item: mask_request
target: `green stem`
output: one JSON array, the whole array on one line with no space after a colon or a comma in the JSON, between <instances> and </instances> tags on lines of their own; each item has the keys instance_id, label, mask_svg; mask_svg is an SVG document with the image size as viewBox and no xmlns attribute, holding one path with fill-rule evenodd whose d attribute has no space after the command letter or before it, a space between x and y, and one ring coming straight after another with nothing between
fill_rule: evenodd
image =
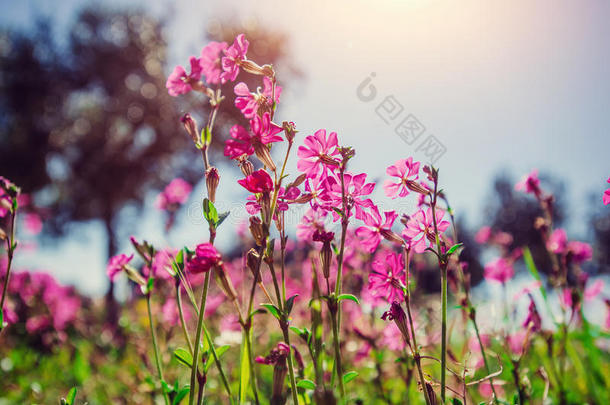
<instances>
[{"instance_id":1,"label":"green stem","mask_svg":"<svg viewBox=\"0 0 610 405\"><path fill-rule=\"evenodd\" d=\"M205 275L204 285L201 298L196 335L195 340L190 382L189 405L193 405L195 401L195 387L196 387L199 358L201 336L203 325L203 321L207 296L210 280L211 271L207 271Z\"/></svg>"},{"instance_id":2,"label":"green stem","mask_svg":"<svg viewBox=\"0 0 610 405\"><path fill-rule=\"evenodd\" d=\"M164 381L160 359L160 355L157 342L155 330L153 322L151 307L151 300L150 293L147 293L146 296L147 308L149 320L150 330L154 349L156 366L161 383L165 382ZM161 387L165 403L169 405L169 398L162 385Z\"/></svg>"},{"instance_id":3,"label":"green stem","mask_svg":"<svg viewBox=\"0 0 610 405\"><path fill-rule=\"evenodd\" d=\"M257 379L256 381L255 369L252 350L251 338L250 333L250 329L242 328L245 335L246 346L249 354L249 360L250 373L252 376L252 386L255 402L257 405L260 403L258 394Z\"/></svg>"},{"instance_id":4,"label":"green stem","mask_svg":"<svg viewBox=\"0 0 610 405\"><path fill-rule=\"evenodd\" d=\"M3 310L8 288L9 281L11 268L12 263L14 254L15 246L15 238L16 218L17 212L15 208L11 215L11 228L10 237L6 238L7 248L7 263L6 274L3 287L2 296L0 300L0 331L2 331L4 327L4 314ZM14 206L16 208L16 202Z\"/></svg>"},{"instance_id":5,"label":"green stem","mask_svg":"<svg viewBox=\"0 0 610 405\"><path fill-rule=\"evenodd\" d=\"M343 381L343 373L341 355L340 350L339 331L337 319L338 315L338 311L331 311L331 318L333 337L333 342L335 354L335 364L336 374L339 383L340 397L343 402L345 399L345 389Z\"/></svg>"},{"instance_id":6,"label":"green stem","mask_svg":"<svg viewBox=\"0 0 610 405\"><path fill-rule=\"evenodd\" d=\"M441 403L445 403L446 377L446 369L447 325L447 269L445 265L441 269L442 284L441 287L441 300L442 324L441 359Z\"/></svg>"},{"instance_id":7,"label":"green stem","mask_svg":"<svg viewBox=\"0 0 610 405\"><path fill-rule=\"evenodd\" d=\"M484 345L483 345L479 330L478 325L476 321L476 313L473 307L471 305L470 312L470 318L472 322L474 327L477 340L478 341L481 353L484 363L487 374L491 376L491 372L485 351ZM494 403L498 403L497 395L493 381L493 377L490 377L489 379L493 394L494 394Z\"/></svg>"},{"instance_id":8,"label":"green stem","mask_svg":"<svg viewBox=\"0 0 610 405\"><path fill-rule=\"evenodd\" d=\"M290 346L290 341L288 329L287 325L282 328L285 342L290 348L290 352L288 358L289 375L291 387L291 392L294 405L299 405L298 398L298 392L296 386L296 382L294 373L294 369L292 356L293 350L291 344Z\"/></svg>"},{"instance_id":9,"label":"green stem","mask_svg":"<svg viewBox=\"0 0 610 405\"><path fill-rule=\"evenodd\" d=\"M182 301L180 290L180 285L179 281L176 285L177 305L178 307L181 324L185 338L189 348L189 352L193 355L193 348L188 332L185 319L184 317Z\"/></svg>"}]
</instances>

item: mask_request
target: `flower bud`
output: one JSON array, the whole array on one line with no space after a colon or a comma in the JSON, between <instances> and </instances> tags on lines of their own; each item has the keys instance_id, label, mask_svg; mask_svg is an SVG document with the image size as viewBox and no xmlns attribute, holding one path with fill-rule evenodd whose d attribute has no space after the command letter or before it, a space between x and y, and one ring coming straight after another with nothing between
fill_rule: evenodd
<instances>
[{"instance_id":1,"label":"flower bud","mask_svg":"<svg viewBox=\"0 0 610 405\"><path fill-rule=\"evenodd\" d=\"M215 204L215 196L216 192L219 182L220 177L217 169L212 166L207 169L205 174L206 180L206 184L208 193L208 197L211 202Z\"/></svg>"},{"instance_id":2,"label":"flower bud","mask_svg":"<svg viewBox=\"0 0 610 405\"><path fill-rule=\"evenodd\" d=\"M264 241L265 235L261 219L255 216L251 216L249 220L250 224L249 226L250 232L257 245L260 246L262 245Z\"/></svg>"},{"instance_id":3,"label":"flower bud","mask_svg":"<svg viewBox=\"0 0 610 405\"><path fill-rule=\"evenodd\" d=\"M297 132L294 122L290 122L284 121L282 125L284 130L284 132L289 143L292 143L294 139Z\"/></svg>"},{"instance_id":4,"label":"flower bud","mask_svg":"<svg viewBox=\"0 0 610 405\"><path fill-rule=\"evenodd\" d=\"M328 279L330 275L330 269L332 258L332 252L331 243L334 237L334 233L317 230L312 237L314 241L322 242L323 244L322 248L320 252L320 258L322 267L322 271L325 278Z\"/></svg>"},{"instance_id":5,"label":"flower bud","mask_svg":"<svg viewBox=\"0 0 610 405\"><path fill-rule=\"evenodd\" d=\"M387 320L394 321L399 329L406 343L409 344L410 340L409 331L407 324L407 320L406 315L399 302L395 301L391 304L390 310L385 312L382 316L382 320Z\"/></svg>"},{"instance_id":6,"label":"flower bud","mask_svg":"<svg viewBox=\"0 0 610 405\"><path fill-rule=\"evenodd\" d=\"M430 194L430 190L429 190L421 184L419 182L412 180L407 180L406 183L407 188L411 189L410 190L420 194L425 195Z\"/></svg>"},{"instance_id":7,"label":"flower bud","mask_svg":"<svg viewBox=\"0 0 610 405\"><path fill-rule=\"evenodd\" d=\"M254 172L254 166L247 158L245 154L244 156L239 158L239 165L240 169L244 175L246 177L250 175Z\"/></svg>"},{"instance_id":8,"label":"flower bud","mask_svg":"<svg viewBox=\"0 0 610 405\"><path fill-rule=\"evenodd\" d=\"M262 67L256 63L250 60L242 60L238 63L242 69L252 74L265 76L270 77L274 77L275 73L272 66L268 64L263 65Z\"/></svg>"},{"instance_id":9,"label":"flower bud","mask_svg":"<svg viewBox=\"0 0 610 405\"><path fill-rule=\"evenodd\" d=\"M290 189L292 187L298 187L307 179L307 175L308 174L304 173L300 175L294 180L294 181L286 186L286 190Z\"/></svg>"},{"instance_id":10,"label":"flower bud","mask_svg":"<svg viewBox=\"0 0 610 405\"><path fill-rule=\"evenodd\" d=\"M260 282L261 280L259 263L260 261L260 256L255 249L251 249L247 252L246 259L246 265L253 275L255 282Z\"/></svg>"},{"instance_id":11,"label":"flower bud","mask_svg":"<svg viewBox=\"0 0 610 405\"><path fill-rule=\"evenodd\" d=\"M225 294L230 301L233 301L237 299L237 294L232 282L229 276L226 272L222 264L214 267L214 275L216 276L216 280L218 285Z\"/></svg>"},{"instance_id":12,"label":"flower bud","mask_svg":"<svg viewBox=\"0 0 610 405\"><path fill-rule=\"evenodd\" d=\"M394 232L388 229L380 229L380 234L387 240L391 242L396 244L401 245L404 243L403 239L397 234Z\"/></svg>"},{"instance_id":13,"label":"flower bud","mask_svg":"<svg viewBox=\"0 0 610 405\"><path fill-rule=\"evenodd\" d=\"M186 131L196 145L200 145L201 141L197 124L196 120L188 113L184 114L180 120L183 124Z\"/></svg>"},{"instance_id":14,"label":"flower bud","mask_svg":"<svg viewBox=\"0 0 610 405\"><path fill-rule=\"evenodd\" d=\"M256 142L253 146L256 155L259 160L268 168L272 171L276 171L276 166L270 154L269 147L264 144L260 142Z\"/></svg>"}]
</instances>

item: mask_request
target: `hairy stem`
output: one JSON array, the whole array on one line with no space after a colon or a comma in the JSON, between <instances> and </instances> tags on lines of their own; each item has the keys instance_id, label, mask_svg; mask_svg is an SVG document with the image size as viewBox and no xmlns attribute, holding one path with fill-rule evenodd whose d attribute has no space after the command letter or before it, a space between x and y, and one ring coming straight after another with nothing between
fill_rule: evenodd
<instances>
[{"instance_id":1,"label":"hairy stem","mask_svg":"<svg viewBox=\"0 0 610 405\"><path fill-rule=\"evenodd\" d=\"M164 379L160 359L160 355L156 337L151 308L151 300L150 293L146 294L147 309L151 334L155 357L155 361L158 374L160 381L163 383ZM161 387L165 403L169 405L169 398L162 385Z\"/></svg>"}]
</instances>

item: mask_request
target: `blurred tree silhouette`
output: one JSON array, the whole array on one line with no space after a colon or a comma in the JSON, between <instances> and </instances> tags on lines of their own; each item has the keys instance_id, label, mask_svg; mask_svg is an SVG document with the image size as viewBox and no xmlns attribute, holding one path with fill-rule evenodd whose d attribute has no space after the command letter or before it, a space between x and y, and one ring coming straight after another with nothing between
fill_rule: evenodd
<instances>
[{"instance_id":1,"label":"blurred tree silhouette","mask_svg":"<svg viewBox=\"0 0 610 405\"><path fill-rule=\"evenodd\" d=\"M77 221L102 220L107 233L109 257L117 252L117 216L125 206L142 207L147 190L160 188L178 175L193 183L202 179L203 169L198 152L178 121L183 111L201 111L201 117L207 117L207 102L200 93L178 98L169 97L165 88L167 65L166 55L167 45L163 35L163 24L142 12L131 12L84 9L74 22L66 49L49 44L50 30L47 24L42 24L34 34L6 33L0 39L0 172L23 187L25 192L33 193L38 204L47 208L46 230L62 235L70 223ZM214 21L210 37L231 41L236 32L245 32L251 43L249 54L256 60L274 64L287 53L286 37L259 27L226 26ZM217 118L217 137L228 137L228 126L244 118L233 105L233 83L222 87L226 96L224 112ZM260 85L260 78L245 74L247 81L253 91Z\"/></svg>"}]
</instances>

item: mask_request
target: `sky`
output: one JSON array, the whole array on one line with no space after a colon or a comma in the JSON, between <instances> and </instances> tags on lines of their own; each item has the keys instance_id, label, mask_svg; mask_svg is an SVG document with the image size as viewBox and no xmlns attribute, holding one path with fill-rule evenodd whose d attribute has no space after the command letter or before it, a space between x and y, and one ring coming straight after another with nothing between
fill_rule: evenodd
<instances>
[{"instance_id":1,"label":"sky","mask_svg":"<svg viewBox=\"0 0 610 405\"><path fill-rule=\"evenodd\" d=\"M304 79L288 85L282 96L281 120L294 121L303 136L322 128L339 133L340 142L353 146L357 153L352 169L382 180L387 166L408 155L426 163L430 158L421 147L432 135L445 151L434 163L441 169L441 182L459 216L475 229L486 222L482 210L491 193L491 182L498 173L505 172L517 179L535 167L563 181L568 189L569 230L574 237L585 237L589 194L597 192L599 203L610 172L610 23L610 3L598 1L572 2L541 1L525 2L390 0L368 1L207 1L164 0L153 2L103 0L94 4L114 6L125 4L147 6L154 15L170 18L167 28L171 64L184 64L206 44L200 42L208 21L230 17L245 23L275 26L289 34L293 64L306 74ZM64 282L74 283L85 292L99 294L105 290L103 233L100 225L75 226L73 234L57 246L47 246L18 259L17 264L47 269ZM4 11L0 18L0 26L27 30L36 15L48 16L54 23L59 40L80 7L94 3L81 0L0 2ZM178 245L199 242L202 234L198 208L203 189L201 184L181 217L177 231L167 236L161 234L162 220L152 207L153 194L135 236ZM394 131L400 121L414 118L426 129L410 145ZM237 201L244 195L235 184L225 182L220 185L219 201ZM230 243L233 230L229 228L218 236L221 245ZM401 203L386 201L380 192L374 195L388 210ZM365 101L370 85L374 86L376 94L371 101ZM236 212L230 217L233 225L245 216ZM87 269L81 269L79 258L87 258ZM357 91L366 78L373 79ZM399 207L409 211L414 204ZM293 157L289 169L297 164Z\"/></svg>"}]
</instances>

